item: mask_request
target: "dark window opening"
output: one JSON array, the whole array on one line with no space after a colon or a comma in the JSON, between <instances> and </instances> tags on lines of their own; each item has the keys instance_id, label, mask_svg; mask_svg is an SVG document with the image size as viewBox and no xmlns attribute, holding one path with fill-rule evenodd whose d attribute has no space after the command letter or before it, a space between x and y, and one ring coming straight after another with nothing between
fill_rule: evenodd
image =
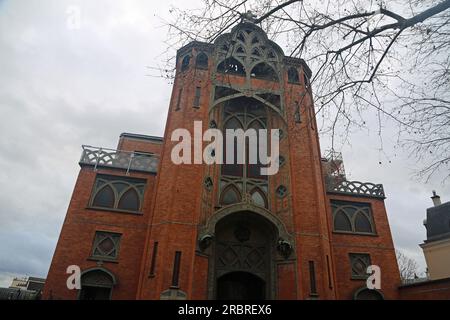
<instances>
[{"instance_id":1,"label":"dark window opening","mask_svg":"<svg viewBox=\"0 0 450 320\"><path fill-rule=\"evenodd\" d=\"M153 250L152 255L150 271L149 276L153 276L155 275L156 261L158 249L158 242L154 242Z\"/></svg>"},{"instance_id":2,"label":"dark window opening","mask_svg":"<svg viewBox=\"0 0 450 320\"><path fill-rule=\"evenodd\" d=\"M110 186L108 185L107 185L101 189L96 195L93 202L93 206L97 207L112 208L114 207L115 199L114 192Z\"/></svg>"},{"instance_id":3,"label":"dark window opening","mask_svg":"<svg viewBox=\"0 0 450 320\"><path fill-rule=\"evenodd\" d=\"M315 268L314 261L309 261L309 266L310 284L310 295L317 295L316 281Z\"/></svg>"},{"instance_id":4,"label":"dark window opening","mask_svg":"<svg viewBox=\"0 0 450 320\"><path fill-rule=\"evenodd\" d=\"M369 221L366 216L362 213L358 213L356 216L355 221L355 230L356 232L360 232L371 233L372 231L372 227Z\"/></svg>"},{"instance_id":5,"label":"dark window opening","mask_svg":"<svg viewBox=\"0 0 450 320\"><path fill-rule=\"evenodd\" d=\"M227 163L227 151L229 152L232 150L227 150L227 143L225 139L223 147L223 154L224 164L220 167L222 167L222 174L226 175L237 176L243 176L243 164L238 164L238 143L237 138L234 138L233 145L234 145L233 150L233 163ZM231 129L235 130L238 129L242 129L242 123L235 117L231 117L233 118L228 119L224 127L226 134L226 129Z\"/></svg>"},{"instance_id":6,"label":"dark window opening","mask_svg":"<svg viewBox=\"0 0 450 320\"><path fill-rule=\"evenodd\" d=\"M266 63L263 62L258 64L254 67L253 68L251 72L251 76L255 78L272 81L278 81L278 77L275 71L271 66Z\"/></svg>"},{"instance_id":7,"label":"dark window opening","mask_svg":"<svg viewBox=\"0 0 450 320\"><path fill-rule=\"evenodd\" d=\"M290 67L288 70L288 82L291 83L297 84L301 81L299 79L299 75L297 69L293 67Z\"/></svg>"},{"instance_id":8,"label":"dark window opening","mask_svg":"<svg viewBox=\"0 0 450 320\"><path fill-rule=\"evenodd\" d=\"M194 102L193 106L198 108L200 105L201 91L201 87L196 87L195 92Z\"/></svg>"},{"instance_id":9,"label":"dark window opening","mask_svg":"<svg viewBox=\"0 0 450 320\"><path fill-rule=\"evenodd\" d=\"M181 66L181 70L182 72L188 69L190 62L190 57L191 56L187 55L183 58Z\"/></svg>"},{"instance_id":10,"label":"dark window opening","mask_svg":"<svg viewBox=\"0 0 450 320\"><path fill-rule=\"evenodd\" d=\"M131 211L139 211L140 204L139 197L135 189L130 189L124 193L120 199L118 206L118 209L126 210Z\"/></svg>"},{"instance_id":11,"label":"dark window opening","mask_svg":"<svg viewBox=\"0 0 450 320\"><path fill-rule=\"evenodd\" d=\"M207 69L208 67L208 56L203 52L201 52L197 55L196 60L196 67L202 69Z\"/></svg>"},{"instance_id":12,"label":"dark window opening","mask_svg":"<svg viewBox=\"0 0 450 320\"><path fill-rule=\"evenodd\" d=\"M352 231L352 227L350 221L345 213L341 212L340 212L335 215L334 224L334 229L340 231L347 231L351 232Z\"/></svg>"},{"instance_id":13,"label":"dark window opening","mask_svg":"<svg viewBox=\"0 0 450 320\"><path fill-rule=\"evenodd\" d=\"M180 106L181 100L183 89L179 89L178 94L176 106L175 110L177 111L180 110Z\"/></svg>"},{"instance_id":14,"label":"dark window opening","mask_svg":"<svg viewBox=\"0 0 450 320\"><path fill-rule=\"evenodd\" d=\"M172 278L172 283L171 287L174 288L178 288L179 284L179 278L181 259L181 252L176 250L174 258L174 262Z\"/></svg>"},{"instance_id":15,"label":"dark window opening","mask_svg":"<svg viewBox=\"0 0 450 320\"><path fill-rule=\"evenodd\" d=\"M333 288L332 283L331 273L330 266L329 256L327 254L326 257L327 267L328 281L328 285L331 290Z\"/></svg>"},{"instance_id":16,"label":"dark window opening","mask_svg":"<svg viewBox=\"0 0 450 320\"><path fill-rule=\"evenodd\" d=\"M261 169L266 165L262 165L259 153L259 148L260 142L258 134L255 140L257 141L256 148L253 148L253 151L256 151L256 163L250 163L250 152L252 152L252 146L250 146L250 141L246 141L247 146L246 150L247 158L247 177L255 178L260 179L266 180L268 175L261 175ZM253 129L258 133L258 130L264 129L264 125L257 120L253 120L249 126L248 124L248 129Z\"/></svg>"},{"instance_id":17,"label":"dark window opening","mask_svg":"<svg viewBox=\"0 0 450 320\"><path fill-rule=\"evenodd\" d=\"M218 65L217 70L218 72L223 73L231 74L236 75L243 76L247 75L244 67L239 61L234 58L230 57L231 58L227 58Z\"/></svg>"}]
</instances>

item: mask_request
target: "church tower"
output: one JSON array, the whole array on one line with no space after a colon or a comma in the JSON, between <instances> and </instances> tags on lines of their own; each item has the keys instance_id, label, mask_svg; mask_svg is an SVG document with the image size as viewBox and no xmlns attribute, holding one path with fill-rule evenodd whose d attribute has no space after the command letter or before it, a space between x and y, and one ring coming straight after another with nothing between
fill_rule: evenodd
<instances>
[{"instance_id":1,"label":"church tower","mask_svg":"<svg viewBox=\"0 0 450 320\"><path fill-rule=\"evenodd\" d=\"M222 35L212 44L193 42L179 50L177 56L177 68L162 151L152 218L147 242L139 292L141 298L159 299L182 297L193 299L256 298L265 299L304 299L310 297L335 298L334 292L326 200L321 167L320 152L309 83L311 72L303 60L286 57L280 47L269 39L261 29L250 21L243 21L228 33ZM171 141L171 135L176 129L186 128L194 138L194 121L202 121L204 131L209 128L228 129L279 129L279 170L277 174L265 176L260 174L261 164L174 164L170 155L178 141Z\"/></svg>"},{"instance_id":2,"label":"church tower","mask_svg":"<svg viewBox=\"0 0 450 320\"><path fill-rule=\"evenodd\" d=\"M44 291L44 299L348 299L369 299L396 298L399 276L391 234L384 204L383 185L346 180L340 156L322 158L320 149L310 82L311 71L302 59L285 56L282 49L268 38L264 31L248 15L228 33L222 34L213 43L191 42L177 51L176 72L165 130L164 138L126 133L121 135L117 150L84 146L80 163L81 169L53 259ZM280 169L273 175L261 175L262 161L239 163L206 163L202 153L216 159L221 155L238 160L237 141L234 149L204 149L210 143L194 139L212 127L225 133L227 129L278 130L279 155L275 160ZM372 290L366 288L367 268L372 264L381 268L382 289ZM78 266L81 271L81 290L72 290L66 286L68 266ZM243 148L246 154L259 148L262 136L245 139ZM174 161L174 152L190 161ZM182 141L188 147L181 152L175 152ZM189 139L183 139L179 133L187 134Z\"/></svg>"}]
</instances>

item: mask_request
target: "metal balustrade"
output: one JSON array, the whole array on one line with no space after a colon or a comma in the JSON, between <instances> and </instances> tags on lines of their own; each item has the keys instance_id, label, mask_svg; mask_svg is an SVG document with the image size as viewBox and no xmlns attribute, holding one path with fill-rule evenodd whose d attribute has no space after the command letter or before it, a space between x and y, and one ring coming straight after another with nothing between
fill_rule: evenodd
<instances>
[{"instance_id":1,"label":"metal balustrade","mask_svg":"<svg viewBox=\"0 0 450 320\"><path fill-rule=\"evenodd\" d=\"M335 193L351 195L369 196L370 197L385 198L385 194L382 184L376 184L368 182L363 183L359 181L347 181L347 180L335 182L331 179L329 179L326 184L327 186L327 191L331 193Z\"/></svg>"},{"instance_id":2,"label":"metal balustrade","mask_svg":"<svg viewBox=\"0 0 450 320\"><path fill-rule=\"evenodd\" d=\"M140 171L153 173L157 172L159 161L159 156L149 153L134 152L126 151L83 145L83 149L80 161L79 162L80 165L90 165L97 169L97 167L103 167L118 168L127 170L127 174L131 170L136 171Z\"/></svg>"}]
</instances>

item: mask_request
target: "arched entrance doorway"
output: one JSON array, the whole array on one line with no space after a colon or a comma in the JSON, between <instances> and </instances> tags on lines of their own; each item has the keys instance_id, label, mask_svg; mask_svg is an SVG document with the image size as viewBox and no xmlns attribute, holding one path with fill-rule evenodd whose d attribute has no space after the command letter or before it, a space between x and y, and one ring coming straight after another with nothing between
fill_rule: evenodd
<instances>
[{"instance_id":1,"label":"arched entrance doorway","mask_svg":"<svg viewBox=\"0 0 450 320\"><path fill-rule=\"evenodd\" d=\"M244 299L258 300L273 298L274 262L275 248L277 234L274 226L271 222L259 215L251 212L240 212L228 215L217 222L215 230L215 241L213 251L214 267L215 271L213 285L216 299L231 299L235 300Z\"/></svg>"},{"instance_id":2,"label":"arched entrance doorway","mask_svg":"<svg viewBox=\"0 0 450 320\"><path fill-rule=\"evenodd\" d=\"M105 270L99 268L95 269L87 270L81 274L81 289L79 293L79 300L111 300L112 289L115 283L115 279L113 275L109 272Z\"/></svg>"},{"instance_id":3,"label":"arched entrance doorway","mask_svg":"<svg viewBox=\"0 0 450 320\"><path fill-rule=\"evenodd\" d=\"M265 281L256 276L251 273L247 272L231 272L217 279L217 300L264 300L266 296L265 293L266 289L266 285Z\"/></svg>"},{"instance_id":4,"label":"arched entrance doorway","mask_svg":"<svg viewBox=\"0 0 450 320\"><path fill-rule=\"evenodd\" d=\"M384 298L380 291L373 289L372 290L367 288L363 288L365 287L358 289L354 294L354 300L384 300Z\"/></svg>"}]
</instances>

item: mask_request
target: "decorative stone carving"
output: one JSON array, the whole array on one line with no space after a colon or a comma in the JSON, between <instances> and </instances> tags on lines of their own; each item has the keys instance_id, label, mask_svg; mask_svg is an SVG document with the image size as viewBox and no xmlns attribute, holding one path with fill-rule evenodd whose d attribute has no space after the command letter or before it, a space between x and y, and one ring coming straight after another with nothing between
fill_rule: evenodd
<instances>
[{"instance_id":1,"label":"decorative stone carving","mask_svg":"<svg viewBox=\"0 0 450 320\"><path fill-rule=\"evenodd\" d=\"M210 177L206 177L208 178L205 178L204 183L204 187L205 185L206 190L211 191L213 186L213 182L211 178Z\"/></svg>"},{"instance_id":2,"label":"decorative stone carving","mask_svg":"<svg viewBox=\"0 0 450 320\"><path fill-rule=\"evenodd\" d=\"M249 10L245 13L241 14L242 21L244 22L248 22L255 23L256 19L257 21L257 16L250 10Z\"/></svg>"},{"instance_id":3,"label":"decorative stone carving","mask_svg":"<svg viewBox=\"0 0 450 320\"><path fill-rule=\"evenodd\" d=\"M213 236L209 234L204 234L206 235L201 236L199 240L199 247L201 251L203 251L207 249L211 244L213 240L214 237Z\"/></svg>"},{"instance_id":4,"label":"decorative stone carving","mask_svg":"<svg viewBox=\"0 0 450 320\"><path fill-rule=\"evenodd\" d=\"M291 254L293 249L291 243L281 238L278 241L277 245L277 249L281 256L283 256L286 260Z\"/></svg>"}]
</instances>

